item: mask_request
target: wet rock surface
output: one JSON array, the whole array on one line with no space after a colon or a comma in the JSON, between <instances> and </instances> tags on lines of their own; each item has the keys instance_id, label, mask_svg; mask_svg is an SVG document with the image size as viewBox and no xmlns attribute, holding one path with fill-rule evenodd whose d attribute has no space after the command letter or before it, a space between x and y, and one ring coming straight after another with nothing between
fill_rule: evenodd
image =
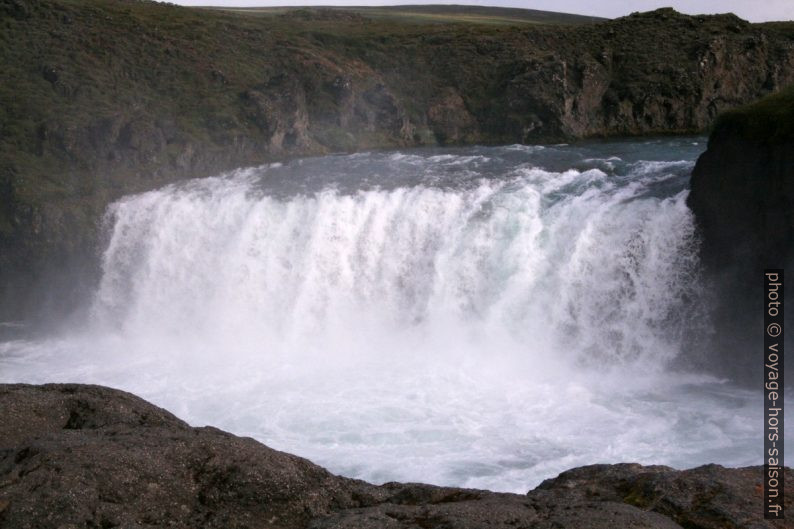
<instances>
[{"instance_id":1,"label":"wet rock surface","mask_svg":"<svg viewBox=\"0 0 794 529\"><path fill-rule=\"evenodd\" d=\"M570 470L523 495L415 484L390 483L380 486L334 475L304 459L271 449L251 439L235 436L210 427L194 428L161 409L127 393L98 386L72 385L1 385L0 398L0 528L276 527L285 528L590 528L707 529L788 527L783 523L762 520L761 467L729 469L713 464L681 472L667 467L630 464L588 466Z\"/></svg>"}]
</instances>

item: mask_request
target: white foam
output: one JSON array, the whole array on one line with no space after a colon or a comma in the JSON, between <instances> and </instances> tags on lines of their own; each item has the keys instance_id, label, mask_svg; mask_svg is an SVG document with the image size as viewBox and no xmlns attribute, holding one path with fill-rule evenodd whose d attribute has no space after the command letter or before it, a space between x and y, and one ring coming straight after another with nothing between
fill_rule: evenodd
<instances>
[{"instance_id":1,"label":"white foam","mask_svg":"<svg viewBox=\"0 0 794 529\"><path fill-rule=\"evenodd\" d=\"M344 193L332 187L281 197L260 191L258 181L277 165L196 181L122 199L108 210L109 237L90 327L51 341L0 343L0 374L6 381L82 381L122 387L154 401L194 424L212 424L309 458L337 472L374 481L402 480L522 491L571 466L601 462L633 461L687 465L719 459L722 464L755 463L756 429L746 426L759 418L752 394L732 390L730 400L696 388L722 388L716 380L667 374L667 365L681 350L681 333L692 314L683 298L697 296L692 216L685 205L686 192L656 197L649 186L670 178L663 163L636 164L637 179L624 183L598 169L551 172L527 164L453 188L422 184ZM421 166L488 161L489 156L397 154L387 158Z\"/></svg>"}]
</instances>

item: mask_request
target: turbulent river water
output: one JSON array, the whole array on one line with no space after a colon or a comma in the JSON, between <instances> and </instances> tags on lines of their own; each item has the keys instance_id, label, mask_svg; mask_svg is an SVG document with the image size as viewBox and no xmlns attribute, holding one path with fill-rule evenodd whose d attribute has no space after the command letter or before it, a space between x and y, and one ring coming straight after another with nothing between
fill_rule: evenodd
<instances>
[{"instance_id":1,"label":"turbulent river water","mask_svg":"<svg viewBox=\"0 0 794 529\"><path fill-rule=\"evenodd\" d=\"M90 382L131 390L196 425L210 424L311 459L337 473L378 482L398 480L523 492L567 468L584 464L629 461L687 467L714 461L726 465L761 464L761 395L686 367L701 353L684 346L694 336L710 328L699 288L693 219L685 204L690 172L705 143L701 137L634 141L589 142L575 145L479 147L351 154L295 160L187 182L119 200L107 212L101 279L84 323L50 337L0 342L0 380L7 382Z\"/></svg>"}]
</instances>

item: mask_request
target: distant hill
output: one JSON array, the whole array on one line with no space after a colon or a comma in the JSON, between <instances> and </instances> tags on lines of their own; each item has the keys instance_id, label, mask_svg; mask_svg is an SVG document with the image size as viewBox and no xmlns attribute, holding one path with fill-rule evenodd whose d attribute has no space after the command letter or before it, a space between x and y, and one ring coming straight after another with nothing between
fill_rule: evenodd
<instances>
[{"instance_id":1,"label":"distant hill","mask_svg":"<svg viewBox=\"0 0 794 529\"><path fill-rule=\"evenodd\" d=\"M331 10L353 13L366 18L382 21L392 21L402 23L433 24L457 23L499 25L549 24L565 25L598 23L607 20L603 18L530 9L461 5L401 5L397 6L367 7L290 7L212 8L243 13L265 15L281 15L299 12L319 12Z\"/></svg>"}]
</instances>

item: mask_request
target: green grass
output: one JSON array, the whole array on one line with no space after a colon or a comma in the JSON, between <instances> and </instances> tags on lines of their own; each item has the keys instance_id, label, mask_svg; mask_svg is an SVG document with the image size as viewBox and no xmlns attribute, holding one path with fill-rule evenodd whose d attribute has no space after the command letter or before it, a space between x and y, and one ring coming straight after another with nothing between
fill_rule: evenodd
<instances>
[{"instance_id":1,"label":"green grass","mask_svg":"<svg viewBox=\"0 0 794 529\"><path fill-rule=\"evenodd\" d=\"M738 132L748 139L768 143L794 142L794 84L787 88L751 104L734 109L722 114L715 123L715 129L725 128Z\"/></svg>"},{"instance_id":2,"label":"green grass","mask_svg":"<svg viewBox=\"0 0 794 529\"><path fill-rule=\"evenodd\" d=\"M324 13L332 12L355 15L374 21L401 24L464 24L510 26L519 26L529 24L550 24L561 25L598 23L607 20L602 18L562 13L525 9L456 5L405 5L401 6L369 7L338 7L316 8L262 7L241 8L207 7L211 9L257 16L278 16L303 15L308 19L321 19Z\"/></svg>"}]
</instances>

